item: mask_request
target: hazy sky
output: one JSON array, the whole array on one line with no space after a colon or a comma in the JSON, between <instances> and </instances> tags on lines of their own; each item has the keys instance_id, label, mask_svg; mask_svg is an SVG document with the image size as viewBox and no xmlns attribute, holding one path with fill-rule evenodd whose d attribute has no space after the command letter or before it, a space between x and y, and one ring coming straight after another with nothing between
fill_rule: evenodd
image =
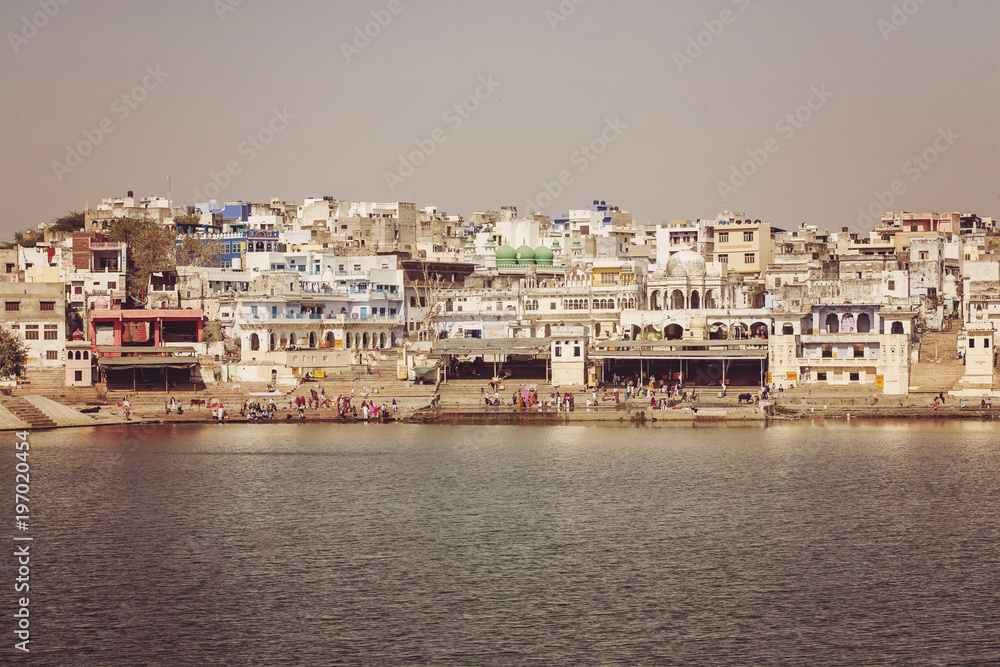
<instances>
[{"instance_id":1,"label":"hazy sky","mask_svg":"<svg viewBox=\"0 0 1000 667\"><path fill-rule=\"evenodd\" d=\"M191 204L204 192L225 200L255 201L328 195L354 201L408 201L460 214L508 205L555 215L600 199L633 212L638 221L710 217L727 208L786 227L806 221L831 229L869 227L857 209L931 210L1000 215L1000 2L993 0L701 0L383 0L346 2L235 0L112 1L108 0L5 0L2 87L4 236L109 196L167 195L167 176L172 176L174 204Z\"/></svg>"}]
</instances>

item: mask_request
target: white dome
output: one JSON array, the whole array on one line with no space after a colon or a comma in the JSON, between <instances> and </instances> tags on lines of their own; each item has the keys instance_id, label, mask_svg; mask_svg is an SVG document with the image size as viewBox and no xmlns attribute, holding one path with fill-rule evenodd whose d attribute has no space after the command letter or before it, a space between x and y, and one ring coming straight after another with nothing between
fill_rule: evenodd
<instances>
[{"instance_id":1,"label":"white dome","mask_svg":"<svg viewBox=\"0 0 1000 667\"><path fill-rule=\"evenodd\" d=\"M703 257L697 253L690 250L684 250L674 254L668 261L666 269L669 277L701 277L706 275L706 263Z\"/></svg>"}]
</instances>

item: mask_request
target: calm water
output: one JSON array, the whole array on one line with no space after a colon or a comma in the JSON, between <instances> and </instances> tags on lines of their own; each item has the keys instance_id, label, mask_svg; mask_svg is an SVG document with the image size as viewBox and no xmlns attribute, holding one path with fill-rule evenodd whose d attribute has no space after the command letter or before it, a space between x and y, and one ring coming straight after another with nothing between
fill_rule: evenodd
<instances>
[{"instance_id":1,"label":"calm water","mask_svg":"<svg viewBox=\"0 0 1000 667\"><path fill-rule=\"evenodd\" d=\"M144 431L109 428L32 434L32 655L18 664L75 665L308 665L845 664L939 665L1000 663L1000 473L998 430L992 425L848 425L749 428L438 427L393 425L146 427ZM3 489L13 477L13 436L3 434ZM6 621L0 662L11 664L12 622ZM4 582L3 617L10 620L14 595ZM4 580L13 582L13 561L3 556ZM12 501L3 500L4 525L11 525Z\"/></svg>"}]
</instances>

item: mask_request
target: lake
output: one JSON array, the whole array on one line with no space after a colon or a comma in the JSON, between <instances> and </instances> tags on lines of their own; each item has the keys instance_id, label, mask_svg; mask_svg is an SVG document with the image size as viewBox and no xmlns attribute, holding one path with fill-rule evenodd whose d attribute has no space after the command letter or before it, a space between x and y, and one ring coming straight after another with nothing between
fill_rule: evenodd
<instances>
[{"instance_id":1,"label":"lake","mask_svg":"<svg viewBox=\"0 0 1000 667\"><path fill-rule=\"evenodd\" d=\"M237 425L109 427L31 433L31 653L19 662L49 665L277 665L880 664L935 665L1000 663L1000 463L997 426L984 423L801 423L762 427L446 427L411 425ZM3 480L14 480L14 435L3 434ZM10 657L15 595L9 585L2 601ZM17 576L9 551L0 564L9 583ZM13 501L7 496L5 525L13 525Z\"/></svg>"}]
</instances>

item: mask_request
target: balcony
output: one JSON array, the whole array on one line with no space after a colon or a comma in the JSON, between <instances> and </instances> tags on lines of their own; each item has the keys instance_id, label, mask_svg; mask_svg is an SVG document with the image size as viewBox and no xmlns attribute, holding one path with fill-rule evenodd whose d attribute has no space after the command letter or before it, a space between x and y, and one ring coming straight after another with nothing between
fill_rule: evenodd
<instances>
[{"instance_id":1,"label":"balcony","mask_svg":"<svg viewBox=\"0 0 1000 667\"><path fill-rule=\"evenodd\" d=\"M120 250L124 244L120 242L99 242L91 240L89 246L91 250Z\"/></svg>"},{"instance_id":2,"label":"balcony","mask_svg":"<svg viewBox=\"0 0 1000 667\"><path fill-rule=\"evenodd\" d=\"M803 344L815 344L880 343L881 334L868 332L867 333L826 333L807 335L802 335L799 341Z\"/></svg>"}]
</instances>

